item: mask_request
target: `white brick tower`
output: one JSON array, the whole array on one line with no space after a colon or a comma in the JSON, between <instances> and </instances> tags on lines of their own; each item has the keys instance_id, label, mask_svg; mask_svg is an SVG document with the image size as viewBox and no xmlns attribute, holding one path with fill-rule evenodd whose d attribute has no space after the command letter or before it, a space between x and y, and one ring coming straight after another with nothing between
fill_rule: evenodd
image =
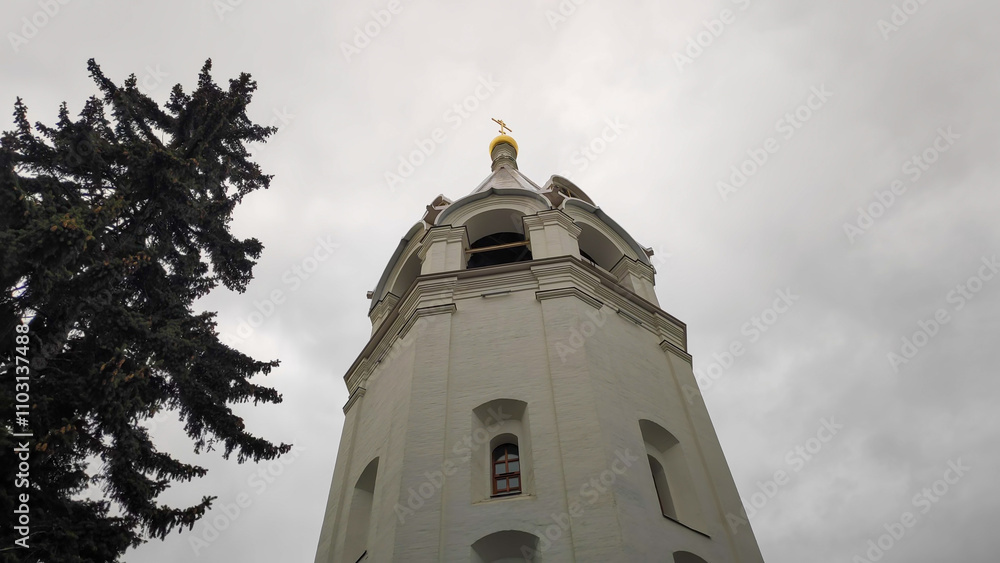
<instances>
[{"instance_id":1,"label":"white brick tower","mask_svg":"<svg viewBox=\"0 0 1000 563\"><path fill-rule=\"evenodd\" d=\"M578 562L762 563L754 534L745 522L739 496L693 374L684 324L659 308L648 252L569 180L554 175L541 187L517 171L517 143L502 132L491 144L492 173L468 195L453 202L439 195L399 243L371 296L372 337L344 377L351 395L343 409L346 416L316 558L316 563L394 562Z\"/></svg>"}]
</instances>

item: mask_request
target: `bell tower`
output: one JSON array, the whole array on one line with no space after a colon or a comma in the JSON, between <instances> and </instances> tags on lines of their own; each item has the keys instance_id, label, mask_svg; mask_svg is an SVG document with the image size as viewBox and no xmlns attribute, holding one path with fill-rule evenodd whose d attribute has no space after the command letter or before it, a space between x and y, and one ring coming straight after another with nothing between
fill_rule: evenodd
<instances>
[{"instance_id":1,"label":"bell tower","mask_svg":"<svg viewBox=\"0 0 1000 563\"><path fill-rule=\"evenodd\" d=\"M540 186L517 170L518 146L502 122L501 132L490 144L491 174L469 194L454 201L439 195L400 241L371 295L372 336L344 377L350 395L316 558L317 563L393 562L578 562L761 563L762 558L723 453L693 375L685 324L660 308L654 290L654 271L647 251L572 182L556 175Z\"/></svg>"}]
</instances>

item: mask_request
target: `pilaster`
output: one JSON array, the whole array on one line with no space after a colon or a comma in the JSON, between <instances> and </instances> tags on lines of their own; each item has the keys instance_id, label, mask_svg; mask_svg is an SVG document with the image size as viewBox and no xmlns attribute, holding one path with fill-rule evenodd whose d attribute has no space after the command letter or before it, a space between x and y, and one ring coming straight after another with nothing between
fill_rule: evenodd
<instances>
[{"instance_id":1,"label":"pilaster","mask_svg":"<svg viewBox=\"0 0 1000 563\"><path fill-rule=\"evenodd\" d=\"M529 240L533 259L539 259L567 255L580 258L578 238L582 229L566 214L560 210L549 210L540 212L532 216L526 216L522 218L525 229L526 237Z\"/></svg>"},{"instance_id":2,"label":"pilaster","mask_svg":"<svg viewBox=\"0 0 1000 563\"><path fill-rule=\"evenodd\" d=\"M654 271L652 267L624 255L611 270L611 274L616 277L621 285L629 289L645 300L658 306L658 302L654 288Z\"/></svg>"},{"instance_id":3,"label":"pilaster","mask_svg":"<svg viewBox=\"0 0 1000 563\"><path fill-rule=\"evenodd\" d=\"M372 335L374 335L389 314L395 307L399 301L400 297L388 292L383 299L374 307L369 315L372 323Z\"/></svg>"},{"instance_id":4,"label":"pilaster","mask_svg":"<svg viewBox=\"0 0 1000 563\"><path fill-rule=\"evenodd\" d=\"M422 261L421 270L421 275L464 269L466 265L465 252L469 247L468 235L465 227L452 227L447 224L429 229L422 240L418 255Z\"/></svg>"}]
</instances>

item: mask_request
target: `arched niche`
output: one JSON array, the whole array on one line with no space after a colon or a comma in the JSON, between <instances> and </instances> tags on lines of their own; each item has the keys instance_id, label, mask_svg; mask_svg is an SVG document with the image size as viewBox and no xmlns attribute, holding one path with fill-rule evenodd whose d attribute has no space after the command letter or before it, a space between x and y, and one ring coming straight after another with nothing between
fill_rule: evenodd
<instances>
[{"instance_id":1,"label":"arched niche","mask_svg":"<svg viewBox=\"0 0 1000 563\"><path fill-rule=\"evenodd\" d=\"M421 270L421 261L417 253L414 249L403 261L392 277L392 281L389 292L398 297L402 297L420 274Z\"/></svg>"},{"instance_id":2,"label":"arched niche","mask_svg":"<svg viewBox=\"0 0 1000 563\"><path fill-rule=\"evenodd\" d=\"M511 232L525 235L522 218L525 214L522 209L502 208L493 208L481 212L468 218L462 223L466 228L470 242L474 242L486 236L504 232Z\"/></svg>"},{"instance_id":3,"label":"arched niche","mask_svg":"<svg viewBox=\"0 0 1000 563\"><path fill-rule=\"evenodd\" d=\"M392 256L389 260L373 292L369 312L369 314L388 293L393 293L397 297L401 297L416 276L412 274L415 266L416 274L419 275L420 261L417 255L417 249L426 229L423 222L417 222L400 241Z\"/></svg>"},{"instance_id":4,"label":"arched niche","mask_svg":"<svg viewBox=\"0 0 1000 563\"><path fill-rule=\"evenodd\" d=\"M503 232L496 232L484 236L471 243L468 254L467 269L472 269L490 266L532 260L532 254L524 234L516 231L507 231Z\"/></svg>"},{"instance_id":5,"label":"arched niche","mask_svg":"<svg viewBox=\"0 0 1000 563\"><path fill-rule=\"evenodd\" d=\"M366 467L358 478L351 497L344 549L344 556L346 561L357 561L368 549L368 544L372 520L371 516L372 512L379 459L375 457Z\"/></svg>"},{"instance_id":6,"label":"arched niche","mask_svg":"<svg viewBox=\"0 0 1000 563\"><path fill-rule=\"evenodd\" d=\"M511 443L518 446L520 461L521 494L533 494L533 454L527 403L515 399L501 398L485 402L472 410L472 429L473 447L470 461L472 496L474 502L484 501L494 497L493 493L492 454L496 447L504 443Z\"/></svg>"},{"instance_id":7,"label":"arched niche","mask_svg":"<svg viewBox=\"0 0 1000 563\"><path fill-rule=\"evenodd\" d=\"M655 499L661 514L696 529L702 525L702 518L699 500L695 492L694 482L683 447L675 436L657 423L649 420L639 420L639 426L649 461L652 481L651 499Z\"/></svg>"},{"instance_id":8,"label":"arched niche","mask_svg":"<svg viewBox=\"0 0 1000 563\"><path fill-rule=\"evenodd\" d=\"M592 225L578 222L577 224L582 229L578 238L581 256L585 259L594 263L605 270L610 271L624 255L624 251L606 235Z\"/></svg>"},{"instance_id":9,"label":"arched niche","mask_svg":"<svg viewBox=\"0 0 1000 563\"><path fill-rule=\"evenodd\" d=\"M515 530L503 530L484 536L472 544L471 562L476 563L522 563L529 561L536 563L544 561L538 551L539 538L531 533Z\"/></svg>"},{"instance_id":10,"label":"arched niche","mask_svg":"<svg viewBox=\"0 0 1000 563\"><path fill-rule=\"evenodd\" d=\"M441 213L435 221L435 225L467 226L469 239L473 241L492 232L510 231L509 226L515 227L515 231L524 234L523 225L518 225L521 217L534 214L551 208L548 200L536 192L520 189L491 189L487 191L469 195L455 202ZM495 225L498 231L480 230L479 226ZM471 219L490 212L476 222Z\"/></svg>"},{"instance_id":11,"label":"arched niche","mask_svg":"<svg viewBox=\"0 0 1000 563\"><path fill-rule=\"evenodd\" d=\"M563 210L582 230L579 238L581 254L587 254L603 268L610 271L618 262L623 255L650 266L649 259L644 249L623 229L612 219L599 208L578 199L569 199L563 205Z\"/></svg>"},{"instance_id":12,"label":"arched niche","mask_svg":"<svg viewBox=\"0 0 1000 563\"><path fill-rule=\"evenodd\" d=\"M700 557L692 553L685 551L678 551L673 553L673 563L707 563L707 561Z\"/></svg>"}]
</instances>

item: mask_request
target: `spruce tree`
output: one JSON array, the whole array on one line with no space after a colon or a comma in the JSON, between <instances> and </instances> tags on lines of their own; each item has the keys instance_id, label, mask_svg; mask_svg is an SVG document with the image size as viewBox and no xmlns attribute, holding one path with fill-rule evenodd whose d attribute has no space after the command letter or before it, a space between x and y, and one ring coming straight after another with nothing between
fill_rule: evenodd
<instances>
[{"instance_id":1,"label":"spruce tree","mask_svg":"<svg viewBox=\"0 0 1000 563\"><path fill-rule=\"evenodd\" d=\"M0 535L0 561L117 561L126 549L194 523L210 508L214 496L188 507L169 507L156 499L168 486L207 474L204 468L182 462L159 450L142 423L164 408L178 412L196 453L217 447L227 459L234 454L237 462L271 460L290 449L249 433L231 406L240 403L280 403L277 391L250 381L277 366L277 361L258 361L220 342L214 313L195 311L193 302L220 284L243 293L263 248L258 239L238 239L229 230L235 207L247 193L267 188L271 180L249 156L246 144L265 141L275 129L252 123L246 112L257 84L243 73L224 89L212 80L210 59L204 66L192 94L175 85L163 107L139 90L134 74L117 85L90 59L88 68L100 94L89 98L75 120L63 102L54 126L29 123L27 106L18 98L14 108L14 128L0 138L0 336L0 357L4 374L0 390ZM28 375L30 410L20 421L16 416L15 375ZM20 494L29 494L30 534L25 541L15 530ZM29 487L16 487L19 450L30 452Z\"/></svg>"}]
</instances>

